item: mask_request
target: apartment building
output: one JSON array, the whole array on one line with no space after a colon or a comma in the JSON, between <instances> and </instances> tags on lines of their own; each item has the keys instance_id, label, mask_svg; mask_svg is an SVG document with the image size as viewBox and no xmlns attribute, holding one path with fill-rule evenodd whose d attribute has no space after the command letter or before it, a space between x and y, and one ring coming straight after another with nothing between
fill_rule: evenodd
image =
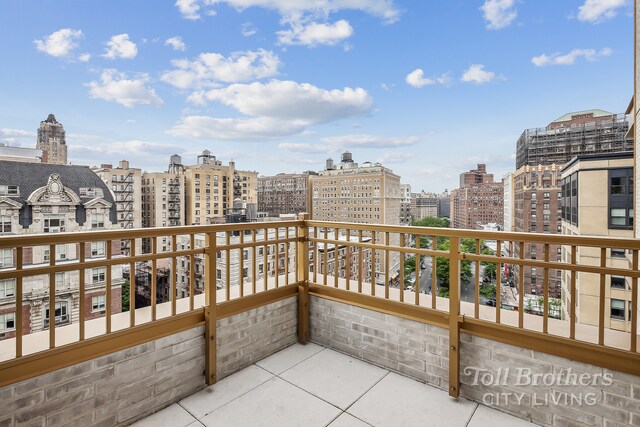
<instances>
[{"instance_id":1,"label":"apartment building","mask_svg":"<svg viewBox=\"0 0 640 427\"><path fill-rule=\"evenodd\" d=\"M43 154L41 162L55 164L67 164L67 154L66 135L63 125L56 120L54 114L49 114L46 120L41 121L37 133L37 138L36 149L41 150Z\"/></svg>"},{"instance_id":2,"label":"apartment building","mask_svg":"<svg viewBox=\"0 0 640 427\"><path fill-rule=\"evenodd\" d=\"M91 168L113 192L116 207L117 217L117 223L120 228L142 228L142 173L141 169L135 168L131 168L127 160L121 160L115 169L112 164L103 164L99 167ZM122 241L122 253L126 255L130 254L129 241ZM136 247L136 253L140 253L141 246Z\"/></svg>"},{"instance_id":3,"label":"apartment building","mask_svg":"<svg viewBox=\"0 0 640 427\"><path fill-rule=\"evenodd\" d=\"M438 194L432 193L428 193L423 191L420 193L414 193L415 205L414 212L413 210L414 220L417 221L423 219L427 217L438 217L438 208L440 203L440 199Z\"/></svg>"},{"instance_id":4,"label":"apartment building","mask_svg":"<svg viewBox=\"0 0 640 427\"><path fill-rule=\"evenodd\" d=\"M411 186L408 184L401 184L400 189L401 194L400 209L400 224L405 225L411 225L413 220L412 199Z\"/></svg>"},{"instance_id":5,"label":"apartment building","mask_svg":"<svg viewBox=\"0 0 640 427\"><path fill-rule=\"evenodd\" d=\"M336 165L332 159L327 159L325 169L319 172L317 176L311 176L312 206L312 216L313 220L396 225L400 225L400 213L401 191L400 177L387 168L378 163L374 164L366 162L361 165L353 161L352 153L345 151L341 157L341 163ZM376 269L376 283L383 285L385 280L385 257L377 256L375 261ZM389 270L395 272L399 269L399 254L391 252L389 262ZM399 244L399 237L393 233L390 242L393 246ZM382 236L376 236L376 242L383 243Z\"/></svg>"},{"instance_id":6,"label":"apartment building","mask_svg":"<svg viewBox=\"0 0 640 427\"><path fill-rule=\"evenodd\" d=\"M87 167L36 163L0 161L0 235L86 231L117 228L115 202L109 189L99 177ZM34 276L25 276L23 280L23 335L49 328L49 279L47 275ZM80 314L79 272L57 272L54 277L56 292L54 314L56 326L77 322ZM85 320L103 316L106 308L106 267L98 267L85 270L84 309ZM53 257L56 264L73 263L79 259L79 245L62 243L55 245L53 254L49 246L24 247L23 252L23 265L31 267L48 265ZM15 335L15 310L16 284L15 279L2 279L0 283L0 339L10 338ZM121 312L121 287L124 282L121 265L113 265L111 269L111 308L114 313ZM107 250L105 241L91 241L85 245L85 258L104 258ZM16 254L13 249L0 249L0 270L15 268ZM113 257L120 256L120 241L114 240L111 249Z\"/></svg>"},{"instance_id":7,"label":"apartment building","mask_svg":"<svg viewBox=\"0 0 640 427\"><path fill-rule=\"evenodd\" d=\"M634 162L633 152L578 156L561 169L562 187L561 197L562 233L568 235L584 235L618 237L633 237L634 202L633 198ZM624 331L630 331L632 315L631 310L632 295L630 278L616 275L605 275L605 320L604 327ZM576 272L576 281L576 322L598 326L600 289L600 275ZM578 264L600 266L600 248L578 247L574 254L571 246L562 245L562 262L570 262L573 255L575 256ZM631 255L621 249L609 248L606 251L606 266L612 268L630 268ZM569 271L562 271L562 318L569 318L571 276Z\"/></svg>"},{"instance_id":8,"label":"apartment building","mask_svg":"<svg viewBox=\"0 0 640 427\"><path fill-rule=\"evenodd\" d=\"M208 151L204 150L197 158L197 164L185 167L184 172L186 183L186 207L185 212L186 224L201 224L224 223L226 216L232 214L235 200L242 200L243 206L256 205L257 212L257 172L251 171L244 171L236 169L235 162L230 161L226 166Z\"/></svg>"},{"instance_id":9,"label":"apartment building","mask_svg":"<svg viewBox=\"0 0 640 427\"><path fill-rule=\"evenodd\" d=\"M486 173L486 164L478 164L476 169L464 172L460 176L460 188L451 191L451 224L452 228L475 229L482 229L485 224L494 223L502 225L504 221L504 207L503 203L504 191L502 181L494 182L493 175Z\"/></svg>"},{"instance_id":10,"label":"apartment building","mask_svg":"<svg viewBox=\"0 0 640 427\"><path fill-rule=\"evenodd\" d=\"M525 165L512 174L513 196L513 231L557 234L561 232L561 204L560 177L562 165L540 165L533 166ZM524 267L524 285L525 293L541 295L543 291L543 283L535 268ZM549 270L549 294L553 297L560 297L561 287L560 270ZM544 245L533 243L525 243L525 258L536 259L544 259ZM561 254L560 245L549 245L549 260L560 260ZM519 248L517 245L514 249L515 256L519 256ZM513 273L517 275L519 267L515 266Z\"/></svg>"},{"instance_id":11,"label":"apartment building","mask_svg":"<svg viewBox=\"0 0 640 427\"><path fill-rule=\"evenodd\" d=\"M309 177L317 173L309 171L300 174L287 174L283 173L272 176L262 176L257 179L257 197L258 211L266 213L271 217L275 217L280 215L297 214L311 211L311 194L309 190Z\"/></svg>"}]
</instances>

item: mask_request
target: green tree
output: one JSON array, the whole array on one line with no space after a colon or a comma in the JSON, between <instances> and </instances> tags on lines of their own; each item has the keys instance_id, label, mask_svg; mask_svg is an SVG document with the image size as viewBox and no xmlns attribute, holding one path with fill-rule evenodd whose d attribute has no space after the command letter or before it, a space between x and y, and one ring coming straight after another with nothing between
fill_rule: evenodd
<instances>
[{"instance_id":1,"label":"green tree","mask_svg":"<svg viewBox=\"0 0 640 427\"><path fill-rule=\"evenodd\" d=\"M129 280L125 280L121 287L121 299L122 309L120 309L124 312L129 311L130 301L129 284Z\"/></svg>"},{"instance_id":2,"label":"green tree","mask_svg":"<svg viewBox=\"0 0 640 427\"><path fill-rule=\"evenodd\" d=\"M497 277L496 274L496 264L491 262L482 261L481 264L484 268L484 276L489 278L490 280ZM487 255L495 255L494 251L486 247L482 250L482 254Z\"/></svg>"},{"instance_id":3,"label":"green tree","mask_svg":"<svg viewBox=\"0 0 640 427\"><path fill-rule=\"evenodd\" d=\"M405 289L410 286L411 286L410 277L412 273L415 269L416 264L416 260L415 256L411 256L407 258L406 257L404 264L404 281Z\"/></svg>"},{"instance_id":4,"label":"green tree","mask_svg":"<svg viewBox=\"0 0 640 427\"><path fill-rule=\"evenodd\" d=\"M481 295L489 299L495 299L496 297L496 286L493 284L482 284L480 287L479 291L480 295Z\"/></svg>"}]
</instances>

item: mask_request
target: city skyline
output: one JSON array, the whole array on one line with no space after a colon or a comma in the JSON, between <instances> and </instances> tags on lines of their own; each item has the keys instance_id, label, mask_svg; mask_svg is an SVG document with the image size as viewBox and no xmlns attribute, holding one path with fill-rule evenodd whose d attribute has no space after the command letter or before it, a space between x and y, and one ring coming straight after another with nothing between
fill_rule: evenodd
<instances>
[{"instance_id":1,"label":"city skyline","mask_svg":"<svg viewBox=\"0 0 640 427\"><path fill-rule=\"evenodd\" d=\"M37 124L52 112L65 127L71 163L94 165L128 159L133 166L150 171L165 171L170 154L178 153L190 164L205 147L223 161L235 160L240 168L270 175L323 169L325 157L337 158L348 148L358 163L380 161L412 186L412 192L455 189L459 173L483 162L498 176L515 169L515 143L523 129L544 126L567 112L598 108L617 113L624 111L632 92L632 47L627 32L632 29L631 2L582 0L566 2L497 0L414 4L404 1L369 1L351 10L347 1L327 2L325 8L309 9L296 2L270 1L240 10L236 0L209 2L179 0L175 3L112 2L98 13L92 6L67 2L26 4L12 0L1 5L0 27L8 66L0 71L5 102L0 108L0 142L35 148Z\"/></svg>"}]
</instances>

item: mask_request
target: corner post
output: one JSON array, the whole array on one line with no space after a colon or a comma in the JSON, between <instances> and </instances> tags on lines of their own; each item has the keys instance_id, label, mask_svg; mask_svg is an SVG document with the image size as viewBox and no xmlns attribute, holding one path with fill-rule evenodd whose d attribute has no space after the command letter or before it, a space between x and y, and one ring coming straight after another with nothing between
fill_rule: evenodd
<instances>
[{"instance_id":1,"label":"corner post","mask_svg":"<svg viewBox=\"0 0 640 427\"><path fill-rule=\"evenodd\" d=\"M297 219L303 223L297 228L297 234L298 240L297 244L296 265L296 273L298 285L298 341L304 344L310 340L309 322L309 232L308 221L310 217L309 213L301 213Z\"/></svg>"},{"instance_id":2,"label":"corner post","mask_svg":"<svg viewBox=\"0 0 640 427\"><path fill-rule=\"evenodd\" d=\"M459 320L460 306L460 237L450 237L450 259L449 282L449 394L451 397L458 398L460 393L460 336Z\"/></svg>"},{"instance_id":3,"label":"corner post","mask_svg":"<svg viewBox=\"0 0 640 427\"><path fill-rule=\"evenodd\" d=\"M205 288L205 377L207 385L211 385L217 382L217 353L216 330L217 326L216 307L217 291L216 268L216 232L207 232L205 236L205 255L204 253L205 262L204 268ZM195 265L191 265L190 268L195 268Z\"/></svg>"}]
</instances>

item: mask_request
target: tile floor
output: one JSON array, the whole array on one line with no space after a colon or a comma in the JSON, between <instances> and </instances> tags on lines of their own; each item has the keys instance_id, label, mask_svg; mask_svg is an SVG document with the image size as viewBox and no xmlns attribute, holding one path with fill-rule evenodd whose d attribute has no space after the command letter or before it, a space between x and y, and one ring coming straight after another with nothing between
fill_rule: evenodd
<instances>
[{"instance_id":1,"label":"tile floor","mask_svg":"<svg viewBox=\"0 0 640 427\"><path fill-rule=\"evenodd\" d=\"M414 426L525 427L533 424L461 398L454 401L443 391L323 347L310 343L306 345L295 344L171 406L136 423L136 427L257 426L349 427L372 426Z\"/></svg>"}]
</instances>

